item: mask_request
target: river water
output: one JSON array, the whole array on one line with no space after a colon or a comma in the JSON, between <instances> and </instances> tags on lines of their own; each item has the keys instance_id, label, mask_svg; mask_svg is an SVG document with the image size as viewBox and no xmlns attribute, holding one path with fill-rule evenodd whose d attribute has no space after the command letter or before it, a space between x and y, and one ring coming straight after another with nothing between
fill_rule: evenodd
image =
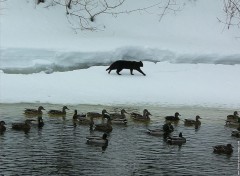
<instances>
[{"instance_id":1,"label":"river water","mask_svg":"<svg viewBox=\"0 0 240 176\"><path fill-rule=\"evenodd\" d=\"M16 122L22 122L28 118L23 114L24 108L37 108L40 104L0 104L0 120L5 120L7 129L5 133L0 135L0 175L97 175L117 175L121 176L126 175L211 175L238 175L238 139L231 136L231 132L234 128L224 126L227 114L233 114L233 109L195 107L173 107L135 106L131 107L119 106L114 107L97 105L67 105L69 109L65 118L59 117L49 117L46 112L51 109L61 109L63 105L41 104L47 110L43 112L44 127L41 129L34 127L27 133L11 130L11 123ZM128 112L137 112L142 113L143 109L147 108L152 115L150 123L135 123L128 115L128 126L122 126L113 125L113 131L108 135L109 143L106 149L98 146L94 146L86 144L86 137L92 135L97 135L101 136L102 132L94 131L90 131L88 126L83 126L79 125L74 127L72 120L72 116L75 109L83 113L95 111L100 112L104 109L110 112L119 112L123 108ZM145 132L147 128L153 129L161 127L165 123L164 116L173 114L178 111L181 115L181 119L189 118L194 119L196 115L200 115L202 124L200 128L186 127L182 121L174 125L175 130L172 136L177 136L180 131L187 140L182 146L168 145L162 137L151 136ZM234 146L234 151L232 155L214 154L211 146L230 143ZM101 123L97 121L94 123Z\"/></svg>"}]
</instances>

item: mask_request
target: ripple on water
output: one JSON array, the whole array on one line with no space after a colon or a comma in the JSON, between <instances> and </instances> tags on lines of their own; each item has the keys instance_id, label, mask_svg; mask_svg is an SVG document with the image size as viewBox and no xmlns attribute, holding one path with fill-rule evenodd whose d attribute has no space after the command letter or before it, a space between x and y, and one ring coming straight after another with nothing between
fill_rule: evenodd
<instances>
[{"instance_id":1,"label":"ripple on water","mask_svg":"<svg viewBox=\"0 0 240 176\"><path fill-rule=\"evenodd\" d=\"M237 149L237 139L230 136L233 128L224 127L226 115L232 114L233 110L216 109L192 107L163 107L147 107L153 116L150 123L135 123L128 117L129 122L127 126L114 126L112 132L109 136L109 144L105 150L99 147L86 144L86 136L93 135L102 135L102 133L95 131L91 132L87 126L73 126L72 121L73 110L77 109L81 112L97 111L101 112L103 106L78 105L70 107L66 117L62 118L50 117L44 112L43 118L45 122L44 126L41 130L33 128L26 134L20 131L15 131L11 129L11 123L24 121L26 118L22 113L25 107L37 107L37 104L0 104L0 116L7 124L7 130L4 135L0 135L0 155L1 161L0 168L1 174L8 175L115 175L210 175L237 175L238 156ZM161 127L164 123L164 116L174 114L176 111L181 112L181 119L192 118L199 114L202 118L202 125L198 130L193 127L185 127L182 121L174 125L175 130L173 135L177 135L180 131L187 140L186 144L179 146L172 146L167 144L162 137L151 136L146 133L147 128L154 128ZM235 147L232 156L220 155L213 154L212 146L219 144L226 144L230 143ZM129 108L123 107L129 112L138 111L140 114L145 107L135 107ZM116 111L120 111L121 107L103 107L111 112ZM59 105L45 105L45 109L55 108L59 108Z\"/></svg>"}]
</instances>

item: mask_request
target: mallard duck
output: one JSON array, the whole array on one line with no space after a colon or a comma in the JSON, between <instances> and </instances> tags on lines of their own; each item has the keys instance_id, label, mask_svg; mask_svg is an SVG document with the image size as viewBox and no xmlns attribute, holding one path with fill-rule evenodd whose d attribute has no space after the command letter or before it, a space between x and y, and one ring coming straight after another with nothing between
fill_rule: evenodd
<instances>
[{"instance_id":1,"label":"mallard duck","mask_svg":"<svg viewBox=\"0 0 240 176\"><path fill-rule=\"evenodd\" d=\"M126 119L126 117L125 113L128 113L123 109L122 109L120 114L118 113L111 113L110 116L111 119Z\"/></svg>"},{"instance_id":2,"label":"mallard duck","mask_svg":"<svg viewBox=\"0 0 240 176\"><path fill-rule=\"evenodd\" d=\"M37 123L36 120L26 120L27 123L32 126L37 126L38 128L42 128L44 126L44 122L43 121L42 116L38 116Z\"/></svg>"},{"instance_id":3,"label":"mallard duck","mask_svg":"<svg viewBox=\"0 0 240 176\"><path fill-rule=\"evenodd\" d=\"M147 133L154 136L161 136L165 135L165 131L164 133L163 129L156 129L150 130L152 129L147 129Z\"/></svg>"},{"instance_id":4,"label":"mallard duck","mask_svg":"<svg viewBox=\"0 0 240 176\"><path fill-rule=\"evenodd\" d=\"M5 128L6 123L4 121L0 121L0 133L2 133L6 131L6 126Z\"/></svg>"},{"instance_id":5,"label":"mallard duck","mask_svg":"<svg viewBox=\"0 0 240 176\"><path fill-rule=\"evenodd\" d=\"M226 124L228 124L236 122L237 124L239 116L239 115L237 111L234 111L233 115L228 115L227 117Z\"/></svg>"},{"instance_id":6,"label":"mallard duck","mask_svg":"<svg viewBox=\"0 0 240 176\"><path fill-rule=\"evenodd\" d=\"M67 106L63 106L62 111L60 110L52 110L48 111L49 116L50 115L54 115L52 116L56 115L59 116L66 115L66 109L69 110Z\"/></svg>"},{"instance_id":7,"label":"mallard duck","mask_svg":"<svg viewBox=\"0 0 240 176\"><path fill-rule=\"evenodd\" d=\"M25 109L24 112L25 115L42 115L42 110L46 110L41 106L39 106L38 109Z\"/></svg>"},{"instance_id":8,"label":"mallard duck","mask_svg":"<svg viewBox=\"0 0 240 176\"><path fill-rule=\"evenodd\" d=\"M116 118L111 120L111 124L122 125L126 125L127 123L127 119L125 118Z\"/></svg>"},{"instance_id":9,"label":"mallard duck","mask_svg":"<svg viewBox=\"0 0 240 176\"><path fill-rule=\"evenodd\" d=\"M87 144L100 145L102 146L103 144L104 146L108 145L108 142L107 135L105 132L102 137L96 136L94 136L86 137L87 141Z\"/></svg>"},{"instance_id":10,"label":"mallard duck","mask_svg":"<svg viewBox=\"0 0 240 176\"><path fill-rule=\"evenodd\" d=\"M186 126L197 125L201 125L201 121L198 119L201 119L199 115L197 115L196 118L196 120L189 119L185 119L184 123Z\"/></svg>"},{"instance_id":11,"label":"mallard duck","mask_svg":"<svg viewBox=\"0 0 240 176\"><path fill-rule=\"evenodd\" d=\"M231 154L233 151L233 146L231 144L227 144L225 147L225 145L221 145L213 146L213 151L214 153L223 154Z\"/></svg>"},{"instance_id":12,"label":"mallard duck","mask_svg":"<svg viewBox=\"0 0 240 176\"><path fill-rule=\"evenodd\" d=\"M180 145L184 143L186 143L186 138L183 137L181 131L179 134L179 137L168 137L167 139L167 143L171 144L172 145Z\"/></svg>"},{"instance_id":13,"label":"mallard duck","mask_svg":"<svg viewBox=\"0 0 240 176\"><path fill-rule=\"evenodd\" d=\"M150 115L152 114L146 109L143 110L143 115L136 113L131 113L131 118L132 116L133 120L141 121L145 121L143 122L148 121L150 120L149 114Z\"/></svg>"},{"instance_id":14,"label":"mallard duck","mask_svg":"<svg viewBox=\"0 0 240 176\"><path fill-rule=\"evenodd\" d=\"M84 125L88 125L92 124L93 125L94 124L93 119L94 118L87 119L85 114L81 114L79 115L77 114L77 110L74 111L73 119L76 123L77 120L78 123Z\"/></svg>"},{"instance_id":15,"label":"mallard duck","mask_svg":"<svg viewBox=\"0 0 240 176\"><path fill-rule=\"evenodd\" d=\"M163 130L165 134L169 134L173 132L174 130L173 126L172 126L171 122L168 122L163 125Z\"/></svg>"},{"instance_id":16,"label":"mallard duck","mask_svg":"<svg viewBox=\"0 0 240 176\"><path fill-rule=\"evenodd\" d=\"M239 126L240 124L238 113L237 110L236 112L235 110L233 115L229 115L227 116L226 125L235 126Z\"/></svg>"},{"instance_id":17,"label":"mallard duck","mask_svg":"<svg viewBox=\"0 0 240 176\"><path fill-rule=\"evenodd\" d=\"M240 131L232 131L231 136L235 136L234 137L240 138Z\"/></svg>"},{"instance_id":18,"label":"mallard duck","mask_svg":"<svg viewBox=\"0 0 240 176\"><path fill-rule=\"evenodd\" d=\"M95 130L100 131L107 132L111 132L112 130L111 121L109 117L107 120L107 123L97 124L95 126Z\"/></svg>"},{"instance_id":19,"label":"mallard duck","mask_svg":"<svg viewBox=\"0 0 240 176\"><path fill-rule=\"evenodd\" d=\"M77 110L74 110L73 120L84 119L86 119L86 114L77 114Z\"/></svg>"},{"instance_id":20,"label":"mallard duck","mask_svg":"<svg viewBox=\"0 0 240 176\"><path fill-rule=\"evenodd\" d=\"M176 121L180 120L179 117L180 116L181 116L177 111L174 116L166 116L165 119L171 121Z\"/></svg>"},{"instance_id":21,"label":"mallard duck","mask_svg":"<svg viewBox=\"0 0 240 176\"><path fill-rule=\"evenodd\" d=\"M27 132L31 129L31 127L29 123L31 123L27 120L26 119L25 123L13 123L12 125L12 129L17 130L21 130Z\"/></svg>"},{"instance_id":22,"label":"mallard duck","mask_svg":"<svg viewBox=\"0 0 240 176\"><path fill-rule=\"evenodd\" d=\"M105 116L109 116L108 112L104 109L103 109L101 114L97 112L88 112L86 115L86 117L93 118L97 118L101 117L104 118L108 118Z\"/></svg>"}]
</instances>

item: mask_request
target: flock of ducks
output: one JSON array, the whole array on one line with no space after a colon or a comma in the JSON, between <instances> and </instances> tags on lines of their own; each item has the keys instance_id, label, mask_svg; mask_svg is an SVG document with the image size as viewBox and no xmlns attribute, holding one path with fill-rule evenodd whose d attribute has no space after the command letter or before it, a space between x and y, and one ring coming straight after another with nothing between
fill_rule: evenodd
<instances>
[{"instance_id":1,"label":"flock of ducks","mask_svg":"<svg viewBox=\"0 0 240 176\"><path fill-rule=\"evenodd\" d=\"M113 129L112 124L121 125L126 125L128 121L126 117L127 112L122 108L121 113L108 113L104 108L101 113L93 112L89 112L85 114L78 114L76 109L74 110L73 121L74 127L78 124L83 125L88 125L91 130L95 130L99 131L104 132L102 136L92 136L86 137L87 143L88 144L107 146L108 144L107 133L110 133ZM177 112L172 116L166 116L165 118L166 122L162 128L154 129L148 129L146 132L151 135L156 136L164 136L164 139L166 139L166 142L172 145L181 145L186 143L186 138L184 138L181 132L180 132L178 137L171 137L170 134L175 130L171 124L172 122L176 122L180 120L179 116L182 116ZM39 106L38 109L25 109L24 114L31 117L38 116L37 120L28 119L21 123L12 123L12 129L27 132L31 129L31 126L36 126L41 129L44 125L42 117L42 110L46 110L41 106ZM240 137L240 126L239 115L236 110L232 115L227 115L226 125L238 125L238 131L233 131L231 136ZM143 109L143 114L134 113L130 113L130 117L131 117L133 121L145 122L149 122L151 114L147 109ZM233 151L233 147L230 143L226 145L218 145L213 147L213 152L218 153L231 154ZM184 119L184 126L195 126L197 129L201 124L200 117L198 114L195 119ZM63 106L62 110L49 110L48 113L49 116L66 116L66 110L69 110L67 106ZM5 123L4 121L0 121L0 133L4 133L6 130ZM97 118L102 118L102 123L96 125L93 120ZM105 123L105 118L107 120Z\"/></svg>"}]
</instances>

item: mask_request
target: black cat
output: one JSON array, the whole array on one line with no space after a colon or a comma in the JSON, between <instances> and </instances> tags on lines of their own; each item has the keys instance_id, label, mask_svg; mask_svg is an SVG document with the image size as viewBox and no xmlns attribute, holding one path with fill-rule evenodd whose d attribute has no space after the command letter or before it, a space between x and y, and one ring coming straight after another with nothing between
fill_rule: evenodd
<instances>
[{"instance_id":1,"label":"black cat","mask_svg":"<svg viewBox=\"0 0 240 176\"><path fill-rule=\"evenodd\" d=\"M143 67L143 63L140 61L141 62L131 61L120 60L116 61L110 65L110 67L106 69L106 71L109 70L108 74L109 72L109 75L112 70L116 70L116 72L118 75L122 75L120 73L121 70L126 69L130 69L130 72L132 76L133 74L133 70L136 70L143 74L145 76L146 74L139 68L142 67Z\"/></svg>"}]
</instances>

